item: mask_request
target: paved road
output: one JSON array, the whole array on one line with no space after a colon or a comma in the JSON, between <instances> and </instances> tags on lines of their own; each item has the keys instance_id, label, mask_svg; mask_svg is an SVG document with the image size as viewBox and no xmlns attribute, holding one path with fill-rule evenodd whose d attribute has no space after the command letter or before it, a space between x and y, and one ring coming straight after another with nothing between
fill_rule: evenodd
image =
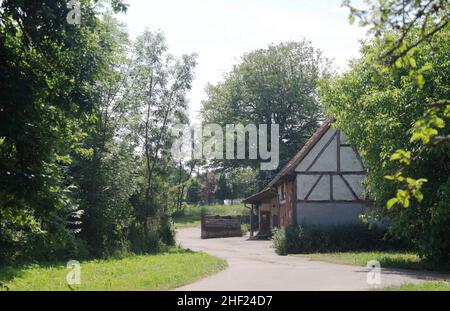
<instances>
[{"instance_id":1,"label":"paved road","mask_svg":"<svg viewBox=\"0 0 450 311\"><path fill-rule=\"evenodd\" d=\"M335 264L309 260L301 256L279 256L275 254L270 241L248 241L247 237L200 240L200 228L186 228L178 230L177 237L178 241L183 247L198 251L204 251L210 254L227 260L229 267L225 270L215 275L208 277L189 285L178 288L177 290L189 291L194 290L213 290L218 291L239 290L367 290L374 287L367 284L367 274L369 270L363 267ZM443 279L450 280L450 276L434 273L415 272L406 270L381 269L381 286L399 285L403 283L415 283L430 279Z\"/></svg>"}]
</instances>

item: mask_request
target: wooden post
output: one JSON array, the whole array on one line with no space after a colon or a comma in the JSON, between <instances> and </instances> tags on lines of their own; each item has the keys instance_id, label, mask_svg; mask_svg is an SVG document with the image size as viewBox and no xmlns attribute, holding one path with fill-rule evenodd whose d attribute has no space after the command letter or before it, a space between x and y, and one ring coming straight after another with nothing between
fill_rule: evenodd
<instances>
[{"instance_id":1,"label":"wooden post","mask_svg":"<svg viewBox=\"0 0 450 311\"><path fill-rule=\"evenodd\" d=\"M251 204L250 211L250 237L253 237L254 236L253 227L253 204Z\"/></svg>"},{"instance_id":2,"label":"wooden post","mask_svg":"<svg viewBox=\"0 0 450 311\"><path fill-rule=\"evenodd\" d=\"M205 212L204 208L201 208L201 237L202 239L206 237L205 232L205 223L204 225L205 217Z\"/></svg>"},{"instance_id":3,"label":"wooden post","mask_svg":"<svg viewBox=\"0 0 450 311\"><path fill-rule=\"evenodd\" d=\"M248 208L249 209L250 213L250 237L253 237L254 236L253 225L253 206L254 206L252 203L250 207L247 207L246 203L245 205L244 203L245 208Z\"/></svg>"}]
</instances>

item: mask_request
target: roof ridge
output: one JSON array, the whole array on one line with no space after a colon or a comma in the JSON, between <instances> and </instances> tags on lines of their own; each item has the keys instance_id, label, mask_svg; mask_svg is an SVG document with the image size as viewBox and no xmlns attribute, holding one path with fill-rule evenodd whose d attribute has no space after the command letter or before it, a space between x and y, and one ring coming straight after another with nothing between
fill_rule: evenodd
<instances>
[{"instance_id":1,"label":"roof ridge","mask_svg":"<svg viewBox=\"0 0 450 311\"><path fill-rule=\"evenodd\" d=\"M327 117L322 123L314 132L311 136L297 153L289 160L266 186L262 188L262 190L248 197L244 201L272 189L273 186L281 179L285 176L291 173L295 168L304 158L321 138L325 133L329 129L330 125L336 121L336 119L332 117Z\"/></svg>"}]
</instances>

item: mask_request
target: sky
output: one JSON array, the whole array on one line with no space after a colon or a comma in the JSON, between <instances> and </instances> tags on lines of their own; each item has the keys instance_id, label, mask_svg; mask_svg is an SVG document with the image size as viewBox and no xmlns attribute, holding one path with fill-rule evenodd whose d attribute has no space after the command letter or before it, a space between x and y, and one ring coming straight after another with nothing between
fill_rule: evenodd
<instances>
[{"instance_id":1,"label":"sky","mask_svg":"<svg viewBox=\"0 0 450 311\"><path fill-rule=\"evenodd\" d=\"M310 41L314 47L322 50L325 57L332 59L336 68L341 71L346 69L348 60L359 56L359 47L358 40L365 38L365 30L348 22L348 9L340 7L342 0L125 0L130 5L126 14L119 15L119 19L126 24L131 38L136 38L146 27L150 30L162 30L165 34L170 53L179 56L185 53L198 53L198 63L192 89L188 95L191 119L195 122L199 120L199 111L202 100L206 99L205 87L209 83L214 84L222 80L224 74L230 71L233 65L238 64L241 56L246 53L285 41L297 41L304 38Z\"/></svg>"}]
</instances>

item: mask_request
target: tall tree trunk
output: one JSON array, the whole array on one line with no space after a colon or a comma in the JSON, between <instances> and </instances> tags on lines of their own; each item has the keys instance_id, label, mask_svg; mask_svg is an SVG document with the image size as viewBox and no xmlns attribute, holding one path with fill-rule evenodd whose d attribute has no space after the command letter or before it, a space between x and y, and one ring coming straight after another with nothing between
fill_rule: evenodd
<instances>
[{"instance_id":1,"label":"tall tree trunk","mask_svg":"<svg viewBox=\"0 0 450 311\"><path fill-rule=\"evenodd\" d=\"M148 203L149 201L150 196L151 176L151 158L150 149L149 134L150 120L151 104L153 92L153 74L151 74L150 81L147 106L147 113L145 123L145 153L147 168L147 185L145 193L145 202Z\"/></svg>"}]
</instances>

